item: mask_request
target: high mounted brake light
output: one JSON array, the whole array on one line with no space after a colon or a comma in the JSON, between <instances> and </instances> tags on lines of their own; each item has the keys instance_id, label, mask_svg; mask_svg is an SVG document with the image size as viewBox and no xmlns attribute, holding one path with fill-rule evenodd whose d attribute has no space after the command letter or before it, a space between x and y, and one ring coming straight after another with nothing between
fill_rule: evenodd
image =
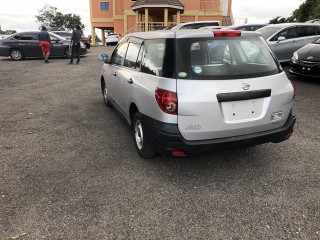
<instances>
[{"instance_id":1,"label":"high mounted brake light","mask_svg":"<svg viewBox=\"0 0 320 240\"><path fill-rule=\"evenodd\" d=\"M214 30L213 33L215 37L237 37L241 36L241 31L231 30Z\"/></svg>"}]
</instances>

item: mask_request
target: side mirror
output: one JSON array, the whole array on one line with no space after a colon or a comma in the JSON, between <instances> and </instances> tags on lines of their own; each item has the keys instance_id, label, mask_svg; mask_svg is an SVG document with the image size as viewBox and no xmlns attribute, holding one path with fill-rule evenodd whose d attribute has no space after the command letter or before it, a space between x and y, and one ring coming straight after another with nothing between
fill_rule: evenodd
<instances>
[{"instance_id":1,"label":"side mirror","mask_svg":"<svg viewBox=\"0 0 320 240\"><path fill-rule=\"evenodd\" d=\"M278 42L282 41L286 39L284 36L280 36L279 38L278 36Z\"/></svg>"},{"instance_id":2,"label":"side mirror","mask_svg":"<svg viewBox=\"0 0 320 240\"><path fill-rule=\"evenodd\" d=\"M109 58L107 54L100 54L99 57L99 61L107 63L109 63Z\"/></svg>"}]
</instances>

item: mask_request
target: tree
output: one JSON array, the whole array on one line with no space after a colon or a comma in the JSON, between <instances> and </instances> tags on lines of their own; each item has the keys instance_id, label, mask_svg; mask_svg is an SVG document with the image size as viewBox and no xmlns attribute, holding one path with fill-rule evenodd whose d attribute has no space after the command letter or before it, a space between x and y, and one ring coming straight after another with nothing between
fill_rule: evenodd
<instances>
[{"instance_id":1,"label":"tree","mask_svg":"<svg viewBox=\"0 0 320 240\"><path fill-rule=\"evenodd\" d=\"M45 5L41 10L37 10L39 11L39 15L36 15L37 21L40 25L39 28L41 28L41 26L45 26L47 29L52 31L57 30L72 30L74 29L76 25L78 25L83 29L85 28L84 24L81 23L81 18L79 15L73 14L67 13L69 14L64 14L60 12L58 12L56 7L51 6L47 4L45 4Z\"/></svg>"},{"instance_id":2,"label":"tree","mask_svg":"<svg viewBox=\"0 0 320 240\"><path fill-rule=\"evenodd\" d=\"M306 0L305 2L300 5L298 9L296 9L293 13L293 17L297 19L297 21L302 22L306 22L304 21L310 20L315 18L320 17L320 11L319 13L320 7L320 1L318 0Z\"/></svg>"},{"instance_id":3,"label":"tree","mask_svg":"<svg viewBox=\"0 0 320 240\"><path fill-rule=\"evenodd\" d=\"M40 10L38 10L39 13L40 14L35 16L37 20L36 22L40 24L39 28L40 30L42 26L44 26L48 29L49 29L52 23L53 19L57 14L57 8L49 5L47 4L45 4L43 8Z\"/></svg>"},{"instance_id":4,"label":"tree","mask_svg":"<svg viewBox=\"0 0 320 240\"><path fill-rule=\"evenodd\" d=\"M282 17L278 16L277 17L269 21L269 24L273 24L282 23L294 22L295 20L292 16L287 18Z\"/></svg>"},{"instance_id":5,"label":"tree","mask_svg":"<svg viewBox=\"0 0 320 240\"><path fill-rule=\"evenodd\" d=\"M301 4L298 9L294 10L291 16L287 18L284 18L279 16L269 21L270 24L299 21L297 22L304 22L308 20L320 18L320 1L318 0L307 0Z\"/></svg>"}]
</instances>

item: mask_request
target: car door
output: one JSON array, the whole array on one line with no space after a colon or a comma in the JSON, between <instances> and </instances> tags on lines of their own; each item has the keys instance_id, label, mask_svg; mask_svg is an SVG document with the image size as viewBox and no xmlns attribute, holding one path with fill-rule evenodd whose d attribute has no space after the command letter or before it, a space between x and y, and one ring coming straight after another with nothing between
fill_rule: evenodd
<instances>
[{"instance_id":1,"label":"car door","mask_svg":"<svg viewBox=\"0 0 320 240\"><path fill-rule=\"evenodd\" d=\"M116 48L113 52L111 56L110 64L105 64L103 68L103 74L108 92L109 97L116 107L120 110L119 99L119 81L120 75L124 74L123 73L122 68L126 53L128 45L128 42L124 41L123 40Z\"/></svg>"},{"instance_id":2,"label":"car door","mask_svg":"<svg viewBox=\"0 0 320 240\"><path fill-rule=\"evenodd\" d=\"M280 61L289 61L293 54L299 47L298 30L296 26L292 27L289 27L284 29L277 34L272 40L273 40L272 49L279 60Z\"/></svg>"},{"instance_id":3,"label":"car door","mask_svg":"<svg viewBox=\"0 0 320 240\"><path fill-rule=\"evenodd\" d=\"M300 44L299 48L300 48L316 40L319 36L317 32L317 30L315 26L299 26L298 28L299 46Z\"/></svg>"},{"instance_id":4,"label":"car door","mask_svg":"<svg viewBox=\"0 0 320 240\"><path fill-rule=\"evenodd\" d=\"M21 33L20 38L18 45L18 46L23 52L25 57L37 57L42 56L42 53L40 45L38 38L38 33L36 32L29 32L25 33Z\"/></svg>"},{"instance_id":5,"label":"car door","mask_svg":"<svg viewBox=\"0 0 320 240\"><path fill-rule=\"evenodd\" d=\"M119 84L119 96L118 100L121 110L126 118L129 119L129 110L134 86L140 67L141 66L137 64L137 61L141 47L141 43L134 41L136 42L129 42L125 58L124 63L122 68L118 70Z\"/></svg>"},{"instance_id":6,"label":"car door","mask_svg":"<svg viewBox=\"0 0 320 240\"><path fill-rule=\"evenodd\" d=\"M68 46L64 45L64 41L56 37L49 33L51 42L50 40L51 45L50 54L52 56L64 56L64 52L66 47Z\"/></svg>"}]
</instances>

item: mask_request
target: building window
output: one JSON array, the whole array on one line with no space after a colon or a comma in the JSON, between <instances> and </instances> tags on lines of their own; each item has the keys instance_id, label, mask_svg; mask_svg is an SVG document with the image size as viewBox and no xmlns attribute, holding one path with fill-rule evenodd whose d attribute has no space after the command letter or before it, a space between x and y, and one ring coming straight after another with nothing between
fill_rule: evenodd
<instances>
[{"instance_id":1,"label":"building window","mask_svg":"<svg viewBox=\"0 0 320 240\"><path fill-rule=\"evenodd\" d=\"M100 10L103 11L109 11L109 2L100 2Z\"/></svg>"}]
</instances>

